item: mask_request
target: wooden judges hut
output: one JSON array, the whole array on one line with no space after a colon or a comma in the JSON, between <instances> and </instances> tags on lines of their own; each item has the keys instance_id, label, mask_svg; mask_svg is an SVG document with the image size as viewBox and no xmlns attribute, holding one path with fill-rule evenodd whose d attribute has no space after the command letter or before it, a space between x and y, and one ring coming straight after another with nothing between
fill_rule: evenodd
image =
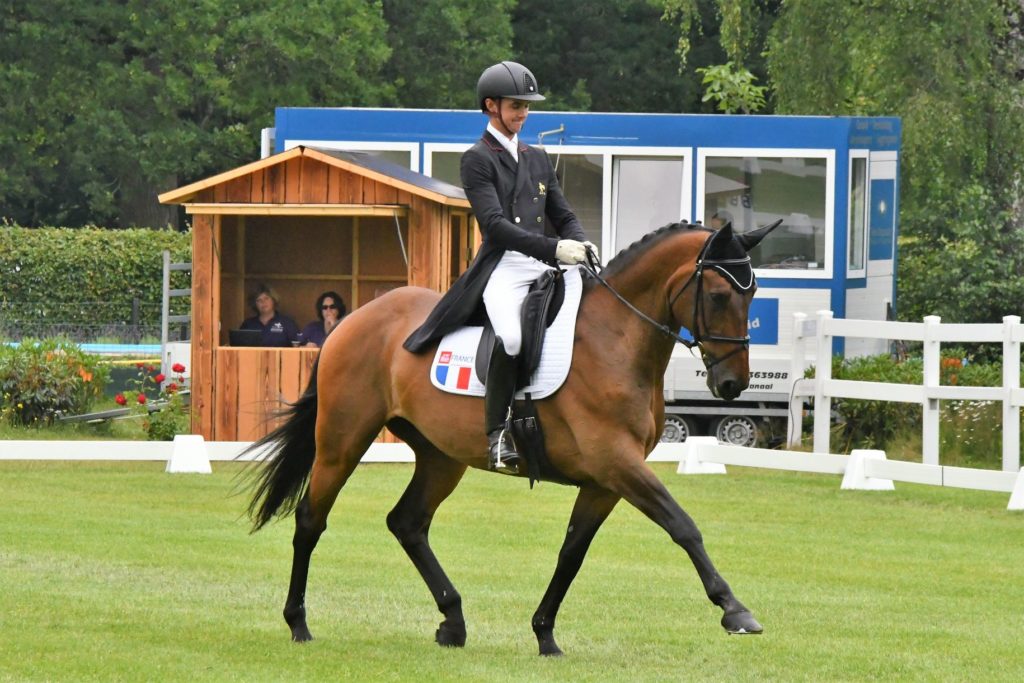
<instances>
[{"instance_id":1,"label":"wooden judges hut","mask_svg":"<svg viewBox=\"0 0 1024 683\"><path fill-rule=\"evenodd\" d=\"M443 291L466 268L478 243L470 206L461 189L371 155L298 147L160 195L161 204L182 204L192 217L193 253L191 379L193 413L192 432L212 441L250 441L265 435L275 424L270 418L283 401L295 401L305 388L318 348L246 348L229 346L229 331L254 314L251 297L258 284L266 283L279 294L278 312L293 318L299 327L316 318L314 307L318 294L332 289L341 295L349 312L394 288L408 284Z\"/></svg>"}]
</instances>

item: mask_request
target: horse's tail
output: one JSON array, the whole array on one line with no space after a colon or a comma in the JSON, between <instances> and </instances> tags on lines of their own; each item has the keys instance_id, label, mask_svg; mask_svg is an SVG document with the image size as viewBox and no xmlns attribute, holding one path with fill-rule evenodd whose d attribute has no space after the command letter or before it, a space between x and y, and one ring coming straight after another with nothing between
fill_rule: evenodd
<instances>
[{"instance_id":1,"label":"horse's tail","mask_svg":"<svg viewBox=\"0 0 1024 683\"><path fill-rule=\"evenodd\" d=\"M258 531L275 516L285 516L293 512L310 476L315 454L315 429L317 413L317 377L318 359L313 367L309 383L302 396L281 413L286 419L283 424L246 449L243 454L269 446L263 466L256 474L255 492L248 508L248 513L253 522L252 532Z\"/></svg>"}]
</instances>

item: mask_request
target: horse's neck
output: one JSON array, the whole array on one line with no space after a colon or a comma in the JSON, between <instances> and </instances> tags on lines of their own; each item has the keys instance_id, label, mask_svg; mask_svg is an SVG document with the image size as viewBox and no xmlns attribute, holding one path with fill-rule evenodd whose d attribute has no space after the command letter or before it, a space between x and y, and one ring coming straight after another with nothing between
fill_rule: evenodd
<instances>
[{"instance_id":1,"label":"horse's neck","mask_svg":"<svg viewBox=\"0 0 1024 683\"><path fill-rule=\"evenodd\" d=\"M596 322L595 327L610 333L602 336L603 352L613 354L640 375L650 377L652 382L660 384L668 365L675 342L656 327L631 310L598 283L582 304L581 317ZM640 258L626 270L609 277L608 283L634 306L661 325L670 325L667 290L670 278L676 269L672 261L653 250Z\"/></svg>"}]
</instances>

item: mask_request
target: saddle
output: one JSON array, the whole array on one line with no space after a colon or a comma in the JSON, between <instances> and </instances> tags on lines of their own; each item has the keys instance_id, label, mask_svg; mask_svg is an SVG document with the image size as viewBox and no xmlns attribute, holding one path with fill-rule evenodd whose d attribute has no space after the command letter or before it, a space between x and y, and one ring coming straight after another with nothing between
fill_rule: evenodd
<instances>
[{"instance_id":1,"label":"saddle","mask_svg":"<svg viewBox=\"0 0 1024 683\"><path fill-rule=\"evenodd\" d=\"M547 329L555 319L565 299L565 281L561 269L544 271L531 285L521 311L522 347L519 355L516 382L517 388L527 385L540 363L544 339ZM547 454L543 432L531 394L526 392L524 399L513 401L510 429L516 448L527 464L526 471L532 489L535 481L544 480L567 484L576 483L566 477L551 464ZM487 369L490 357L496 345L496 338L489 322L484 327L476 356L476 373L482 382L486 382Z\"/></svg>"},{"instance_id":2,"label":"saddle","mask_svg":"<svg viewBox=\"0 0 1024 683\"><path fill-rule=\"evenodd\" d=\"M544 272L531 284L528 295L524 300L521 315L522 344L519 358L516 387L525 386L539 366L543 347L543 342L547 329L555 319L565 299L565 282L561 269L552 269ZM496 341L494 331L489 321L484 324L476 355L475 371L482 384L486 382L487 369Z\"/></svg>"}]
</instances>

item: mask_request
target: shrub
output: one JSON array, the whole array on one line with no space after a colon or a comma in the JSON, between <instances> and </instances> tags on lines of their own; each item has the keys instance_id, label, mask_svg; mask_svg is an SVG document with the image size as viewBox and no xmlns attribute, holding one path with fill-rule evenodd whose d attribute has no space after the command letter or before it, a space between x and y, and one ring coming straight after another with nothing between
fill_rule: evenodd
<instances>
[{"instance_id":1,"label":"shrub","mask_svg":"<svg viewBox=\"0 0 1024 683\"><path fill-rule=\"evenodd\" d=\"M189 433L190 417L189 409L182 397L182 391L186 388L183 374L187 368L179 363L172 367L173 376L169 379L161 373L157 367L140 362L136 364L138 370L136 378L127 381L128 389L115 395L115 402L119 405L129 407L134 414L142 416L143 420L142 424L149 440L160 441L173 440L175 435Z\"/></svg>"},{"instance_id":2,"label":"shrub","mask_svg":"<svg viewBox=\"0 0 1024 683\"><path fill-rule=\"evenodd\" d=\"M190 234L164 230L137 229L113 230L98 228L29 228L0 224L0 309L3 319L0 334L15 339L25 336L48 336L55 329L82 340L99 336L118 337L121 329L133 319L133 299L141 303L137 311L139 325L152 329L161 322L162 250L170 250L172 261L191 261ZM189 288L189 274L174 271L171 286L175 288ZM187 298L175 298L172 313L188 313L190 303Z\"/></svg>"},{"instance_id":3,"label":"shrub","mask_svg":"<svg viewBox=\"0 0 1024 683\"><path fill-rule=\"evenodd\" d=\"M6 420L13 424L32 425L49 424L58 413L65 412L75 414L87 412L95 400L100 397L108 380L109 370L97 356L85 353L76 345L68 340L55 338L39 341L26 339L18 346L0 345L0 412Z\"/></svg>"}]
</instances>

